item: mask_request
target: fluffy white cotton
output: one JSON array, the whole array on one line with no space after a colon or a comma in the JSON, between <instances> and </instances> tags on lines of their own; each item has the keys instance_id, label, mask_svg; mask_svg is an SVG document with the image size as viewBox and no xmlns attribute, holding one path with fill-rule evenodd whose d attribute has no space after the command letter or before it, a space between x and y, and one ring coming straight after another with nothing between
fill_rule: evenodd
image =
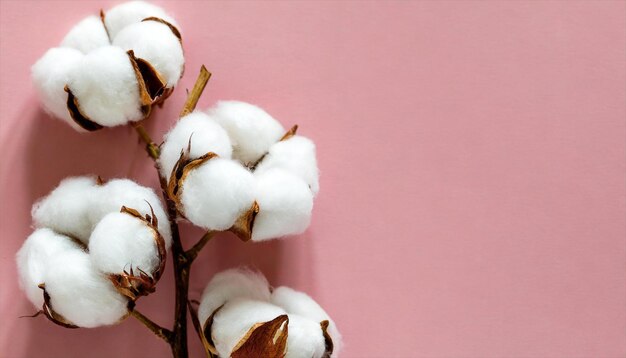
<instances>
[{"instance_id":1,"label":"fluffy white cotton","mask_svg":"<svg viewBox=\"0 0 626 358\"><path fill-rule=\"evenodd\" d=\"M272 144L276 142L284 135L285 131L281 125L264 110L254 105L248 103L237 101L220 101L212 108L208 110L209 115L213 118L226 129L233 145L233 157L245 164L254 163L266 153Z\"/></svg>"},{"instance_id":2,"label":"fluffy white cotton","mask_svg":"<svg viewBox=\"0 0 626 358\"><path fill-rule=\"evenodd\" d=\"M312 298L305 294L286 287L279 287L270 294L268 283L261 274L243 269L232 269L216 274L204 291L198 313L201 324L204 325L208 317L215 312L211 334L219 355L225 357L230 356L233 348L251 327L258 323L266 322L286 313L289 317L287 348L287 358L321 358L325 352L326 346L321 324L325 320L329 321L328 332L333 341L334 347L332 357L337 357L341 344L341 337L334 323L327 314ZM216 311L223 304L221 310Z\"/></svg>"},{"instance_id":3,"label":"fluffy white cotton","mask_svg":"<svg viewBox=\"0 0 626 358\"><path fill-rule=\"evenodd\" d=\"M130 273L131 267L135 275L139 275L139 269L150 275L158 268L160 262L157 249L156 232L143 221L126 213L109 213L98 223L93 232L89 244L89 252L94 266L104 273L119 274L126 272Z\"/></svg>"},{"instance_id":4,"label":"fluffy white cotton","mask_svg":"<svg viewBox=\"0 0 626 358\"><path fill-rule=\"evenodd\" d=\"M131 1L115 6L105 13L105 24L111 39L114 39L121 30L125 27L149 17L157 17L165 20L176 26L176 24L172 18L166 14L164 10L159 7L143 1Z\"/></svg>"},{"instance_id":5,"label":"fluffy white cotton","mask_svg":"<svg viewBox=\"0 0 626 358\"><path fill-rule=\"evenodd\" d=\"M194 224L210 230L226 230L234 224L237 218L251 207L254 201L254 176L240 164L232 160L217 157L209 160L200 166L190 171L184 180L181 190L180 197L185 217Z\"/></svg>"},{"instance_id":6,"label":"fluffy white cotton","mask_svg":"<svg viewBox=\"0 0 626 358\"><path fill-rule=\"evenodd\" d=\"M34 204L32 211L32 216L36 227L47 227L59 233L65 234L76 238L86 243L89 241L89 237L93 227L92 221L90 219L89 212L94 209L96 203L95 199L99 188L94 177L76 177L64 179L51 193Z\"/></svg>"},{"instance_id":7,"label":"fluffy white cotton","mask_svg":"<svg viewBox=\"0 0 626 358\"><path fill-rule=\"evenodd\" d=\"M254 300L244 299L234 299L225 304L215 315L211 331L214 343L220 357L229 357L233 349L249 330L253 326L257 323L270 321L287 312L278 307L268 303Z\"/></svg>"},{"instance_id":8,"label":"fluffy white cotton","mask_svg":"<svg viewBox=\"0 0 626 358\"><path fill-rule=\"evenodd\" d=\"M332 339L334 346L333 357L335 357L340 350L341 346L341 336L334 322L322 308L322 307L309 296L303 292L299 292L287 287L282 286L277 288L272 292L271 299L272 303L281 307L287 311L292 317L292 314L298 315L318 323L325 320L329 320L328 332Z\"/></svg>"},{"instance_id":9,"label":"fluffy white cotton","mask_svg":"<svg viewBox=\"0 0 626 358\"><path fill-rule=\"evenodd\" d=\"M184 67L184 59L182 46L179 39L174 34L168 25L155 21L136 22L126 27L117 34L113 41L113 45L121 48L125 50L133 50L136 57L146 60L162 75L167 84L168 89L174 87L180 78Z\"/></svg>"},{"instance_id":10,"label":"fluffy white cotton","mask_svg":"<svg viewBox=\"0 0 626 358\"><path fill-rule=\"evenodd\" d=\"M143 118L141 106L138 82L128 54L120 48L112 46L105 46L97 49L84 56L71 73L68 85L77 100L81 113L93 121L107 127L126 124L131 121L136 121Z\"/></svg>"},{"instance_id":11,"label":"fluffy white cotton","mask_svg":"<svg viewBox=\"0 0 626 358\"><path fill-rule=\"evenodd\" d=\"M301 233L309 226L313 204L313 195L307 184L301 179L287 171L280 169L271 169L255 175L257 180L256 191L256 199L260 209L255 219L252 235L252 241L261 241Z\"/></svg>"},{"instance_id":12,"label":"fluffy white cotton","mask_svg":"<svg viewBox=\"0 0 626 358\"><path fill-rule=\"evenodd\" d=\"M89 214L91 222L97 223L109 213L119 212L122 206L134 209L140 212L144 216L147 214L152 215L150 207L151 206L158 220L158 228L160 233L163 237L167 248L171 246L171 231L167 216L162 206L159 198L151 188L141 186L133 181L126 179L115 179L109 181L104 185L100 187L100 191L98 195L98 204L93 207Z\"/></svg>"},{"instance_id":13,"label":"fluffy white cotton","mask_svg":"<svg viewBox=\"0 0 626 358\"><path fill-rule=\"evenodd\" d=\"M93 267L88 253L74 250L61 253L50 261L46 275L45 287L51 298L51 305L52 309L76 325L89 328L98 326L115 324L127 314L127 299L118 293L110 281Z\"/></svg>"},{"instance_id":14,"label":"fluffy white cotton","mask_svg":"<svg viewBox=\"0 0 626 358\"><path fill-rule=\"evenodd\" d=\"M57 234L51 230L46 228L35 230L26 240L16 255L18 274L20 285L25 292L28 298L36 308L41 309L44 302L43 295L43 291L37 286L45 282L47 267L51 259L63 252L74 250L81 250L80 246L69 238L65 236Z\"/></svg>"},{"instance_id":15,"label":"fluffy white cotton","mask_svg":"<svg viewBox=\"0 0 626 358\"><path fill-rule=\"evenodd\" d=\"M84 131L71 117L67 107L68 94L64 90L65 85L69 82L70 73L78 64L84 56L80 51L70 48L52 48L45 53L31 68L33 83L36 88L41 99L45 110L56 117L64 120L74 128L79 131Z\"/></svg>"},{"instance_id":16,"label":"fluffy white cotton","mask_svg":"<svg viewBox=\"0 0 626 358\"><path fill-rule=\"evenodd\" d=\"M110 42L108 36L100 17L94 16L89 16L81 21L71 29L61 42L61 47L68 47L76 49L86 54L97 48L110 45Z\"/></svg>"},{"instance_id":17,"label":"fluffy white cotton","mask_svg":"<svg viewBox=\"0 0 626 358\"><path fill-rule=\"evenodd\" d=\"M320 323L307 319L296 314L289 313L288 335L287 344L287 351L286 358L321 358L325 351L325 340L321 328Z\"/></svg>"},{"instance_id":18,"label":"fluffy white cotton","mask_svg":"<svg viewBox=\"0 0 626 358\"><path fill-rule=\"evenodd\" d=\"M319 190L319 175L315 151L315 145L310 139L296 135L286 140L278 142L271 146L267 154L256 168L255 172L261 173L270 169L277 168L284 169L298 176L308 184L315 195Z\"/></svg>"},{"instance_id":19,"label":"fluffy white cotton","mask_svg":"<svg viewBox=\"0 0 626 358\"><path fill-rule=\"evenodd\" d=\"M181 118L169 132L164 137L164 142L161 148L159 161L162 175L168 180L175 165L179 158L182 151L187 149L191 137L191 146L189 156L192 160L212 151L223 158L230 158L232 153L232 149L229 137L225 130L216 122L203 112L195 111Z\"/></svg>"},{"instance_id":20,"label":"fluffy white cotton","mask_svg":"<svg viewBox=\"0 0 626 358\"><path fill-rule=\"evenodd\" d=\"M270 292L268 283L262 274L246 269L229 269L215 275L204 290L198 312L199 322L203 325L211 314L221 306L228 301L235 298L246 298L254 300L269 301L270 297Z\"/></svg>"}]
</instances>

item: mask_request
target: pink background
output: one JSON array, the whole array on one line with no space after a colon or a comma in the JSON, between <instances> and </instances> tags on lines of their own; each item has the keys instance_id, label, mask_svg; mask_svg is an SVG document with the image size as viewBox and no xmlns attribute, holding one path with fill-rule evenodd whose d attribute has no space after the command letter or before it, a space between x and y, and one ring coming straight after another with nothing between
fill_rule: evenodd
<instances>
[{"instance_id":1,"label":"pink background","mask_svg":"<svg viewBox=\"0 0 626 358\"><path fill-rule=\"evenodd\" d=\"M626 2L293 2L187 2L162 3L181 23L188 69L177 91L147 125L157 139L172 125L202 62L214 73L200 105L203 109L218 99L239 99L259 104L288 126L298 122L302 133L317 141L322 177L311 228L301 237L264 244L244 244L227 234L211 243L192 272L191 296L196 298L215 271L245 263L262 269L274 285L289 285L312 294L336 320L345 338L345 357L626 357L626 124ZM16 318L35 312L17 287L13 256L31 230L29 213L32 202L49 191L65 176L94 173L107 177L128 177L157 188L152 166L130 128L118 128L82 136L42 113L29 78L29 67L48 48L56 45L74 22L115 3L107 0L95 2L61 1L37 2L2 1L0 10L1 58L0 162L1 226L0 355L10 357L63 357L168 356L168 348L132 319L112 328L68 331L40 319ZM140 309L157 321L169 326L174 302L170 265L156 294L138 302ZM190 245L202 232L184 225L185 245ZM201 356L201 347L193 336L190 345L195 356Z\"/></svg>"}]
</instances>

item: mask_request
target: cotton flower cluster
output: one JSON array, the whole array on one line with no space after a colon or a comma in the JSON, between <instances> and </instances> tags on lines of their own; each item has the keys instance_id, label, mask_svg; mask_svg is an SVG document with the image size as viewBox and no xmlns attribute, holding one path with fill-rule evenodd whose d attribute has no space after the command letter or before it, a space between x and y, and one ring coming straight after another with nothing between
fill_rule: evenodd
<instances>
[{"instance_id":1,"label":"cotton flower cluster","mask_svg":"<svg viewBox=\"0 0 626 358\"><path fill-rule=\"evenodd\" d=\"M169 182L168 195L176 202L179 213L193 223L209 230L230 230L244 240L261 241L303 232L309 226L314 197L319 190L317 166L314 143L309 139L296 134L297 126L286 132L280 123L259 107L247 103L235 101L222 101L205 112L195 111L181 118L165 137L161 150L160 163L161 173Z\"/></svg>"},{"instance_id":2,"label":"cotton flower cluster","mask_svg":"<svg viewBox=\"0 0 626 358\"><path fill-rule=\"evenodd\" d=\"M57 188L34 205L32 215L36 229L27 239L16 256L20 283L30 301L53 321L68 327L92 327L114 324L125 318L134 301L140 296L154 291L154 286L163 272L166 252L171 242L171 233L168 220L157 196L152 190L125 179L117 179L104 183L97 177L75 177L63 180Z\"/></svg>"},{"instance_id":3,"label":"cotton flower cluster","mask_svg":"<svg viewBox=\"0 0 626 358\"><path fill-rule=\"evenodd\" d=\"M257 273L240 269L231 269L215 275L204 291L198 313L199 321L203 328L203 343L208 350L220 357L271 356L293 358L307 358L336 357L341 343L341 337L334 323L327 314L312 298L305 294L286 287L280 287L272 290L263 276Z\"/></svg>"},{"instance_id":4,"label":"cotton flower cluster","mask_svg":"<svg viewBox=\"0 0 626 358\"><path fill-rule=\"evenodd\" d=\"M184 60L181 37L174 20L159 7L139 1L118 5L106 13L101 12L100 17L90 16L78 23L65 37L59 46L47 51L32 67L33 82L39 93L45 109L55 116L64 120L79 131L91 131L106 127L121 125L146 118L150 113L152 105L160 103L167 98L180 78L184 68Z\"/></svg>"}]
</instances>

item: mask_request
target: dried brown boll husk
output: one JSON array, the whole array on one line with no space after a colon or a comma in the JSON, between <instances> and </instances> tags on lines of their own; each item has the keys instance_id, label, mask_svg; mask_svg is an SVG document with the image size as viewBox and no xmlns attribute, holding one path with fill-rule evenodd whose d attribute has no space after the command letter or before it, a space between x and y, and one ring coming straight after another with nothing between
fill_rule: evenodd
<instances>
[{"instance_id":1,"label":"dried brown boll husk","mask_svg":"<svg viewBox=\"0 0 626 358\"><path fill-rule=\"evenodd\" d=\"M154 238L159 258L159 265L150 275L139 268L137 273L131 266L128 272L126 270L121 274L110 274L109 278L119 293L127 297L132 301L136 301L139 297L148 295L156 290L156 284L162 275L165 268L167 252L166 254L165 242L158 230L158 221L151 206L152 215L143 216L137 210L123 206L120 212L130 215L142 221L154 231Z\"/></svg>"}]
</instances>

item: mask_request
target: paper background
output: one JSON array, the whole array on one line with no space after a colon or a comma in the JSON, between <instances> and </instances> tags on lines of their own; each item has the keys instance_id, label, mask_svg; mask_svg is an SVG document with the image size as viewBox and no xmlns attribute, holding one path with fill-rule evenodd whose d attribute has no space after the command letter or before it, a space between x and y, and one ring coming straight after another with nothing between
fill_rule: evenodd
<instances>
[{"instance_id":1,"label":"paper background","mask_svg":"<svg viewBox=\"0 0 626 358\"><path fill-rule=\"evenodd\" d=\"M196 298L215 271L246 263L262 269L274 285L289 285L308 292L329 311L346 339L343 357L622 357L626 355L626 145L626 3L622 1L485 2L180 2L161 3L180 23L187 57L186 74L178 89L146 127L158 139L174 121L202 62L214 73L199 106L205 108L218 99L240 99L263 106L287 127L299 123L300 133L316 140L322 177L311 228L301 237L258 245L244 245L228 234L211 243L192 272L191 297ZM115 3L105 1L2 1L0 6L0 166L1 224L0 237L0 355L8 357L168 357L168 347L132 319L112 328L67 331L42 319L16 318L35 312L16 284L14 254L30 231L30 205L66 176L93 173L106 177L128 177L157 188L156 174L131 128L119 128L82 136L42 113L29 78L29 68L48 48L56 45L75 22ZM138 308L158 322L169 325L173 307L172 269L169 263L157 293L138 302ZM184 245L191 245L202 233L184 224ZM201 357L200 344L191 336L192 356Z\"/></svg>"}]
</instances>

